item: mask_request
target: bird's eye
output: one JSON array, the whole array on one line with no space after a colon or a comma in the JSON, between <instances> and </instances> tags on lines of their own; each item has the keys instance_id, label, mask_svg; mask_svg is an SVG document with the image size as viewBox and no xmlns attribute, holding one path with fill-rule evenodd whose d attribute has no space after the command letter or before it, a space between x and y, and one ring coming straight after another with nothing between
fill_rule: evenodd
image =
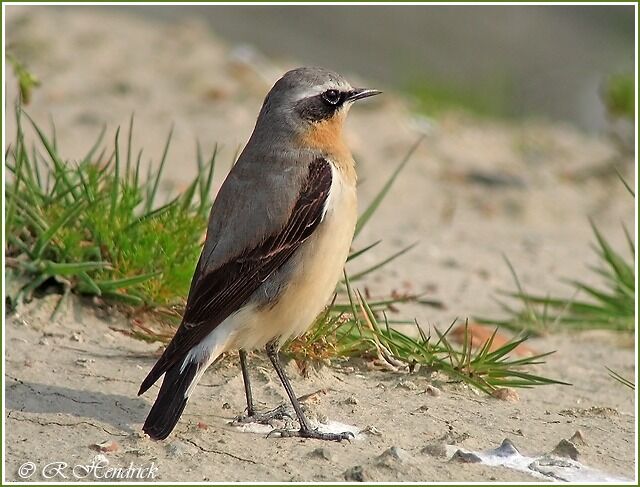
<instances>
[{"instance_id":1,"label":"bird's eye","mask_svg":"<svg viewBox=\"0 0 640 487\"><path fill-rule=\"evenodd\" d=\"M322 95L323 100L332 105L337 105L341 100L341 93L337 90L332 89L324 92Z\"/></svg>"}]
</instances>

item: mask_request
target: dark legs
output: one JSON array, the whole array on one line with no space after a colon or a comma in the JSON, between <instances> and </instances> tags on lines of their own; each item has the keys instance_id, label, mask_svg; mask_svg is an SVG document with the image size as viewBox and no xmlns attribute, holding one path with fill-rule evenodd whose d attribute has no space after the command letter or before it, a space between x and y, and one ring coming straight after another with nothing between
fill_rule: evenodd
<instances>
[{"instance_id":1,"label":"dark legs","mask_svg":"<svg viewBox=\"0 0 640 487\"><path fill-rule=\"evenodd\" d=\"M247 414L239 416L233 421L233 424L257 423L270 424L270 421L277 419L281 420L291 415L287 414L284 404L272 410L264 413L258 413L255 409L247 364L247 354L245 350L241 349L239 351L240 363L243 379L247 405Z\"/></svg>"},{"instance_id":2,"label":"dark legs","mask_svg":"<svg viewBox=\"0 0 640 487\"><path fill-rule=\"evenodd\" d=\"M239 353L241 370L242 372L244 385L247 404L247 416L251 417L255 415L255 411L253 403L252 393L248 371L247 366L247 355L245 350L241 349L240 348Z\"/></svg>"},{"instance_id":3,"label":"dark legs","mask_svg":"<svg viewBox=\"0 0 640 487\"><path fill-rule=\"evenodd\" d=\"M278 356L278 345L275 340L266 345L266 352L277 374L281 381L294 409L300 425L300 431L278 430L273 430L272 433L276 433L283 437L300 437L339 441L344 439L348 439L354 436L349 432L337 434L331 433L322 433L312 428L304 414L299 402L283 369ZM283 404L274 410L264 414L257 414L255 410L247 364L247 354L245 350L240 349L239 354L247 404L247 416L236 418L235 424L258 422L268 424L271 419L281 419L288 415Z\"/></svg>"},{"instance_id":4,"label":"dark legs","mask_svg":"<svg viewBox=\"0 0 640 487\"><path fill-rule=\"evenodd\" d=\"M354 434L347 432L337 434L320 432L312 428L304 414L298 400L284 371L278 357L278 344L275 340L267 344L266 348L266 352L276 372L279 377L295 411L300 424L300 431L274 430L282 437L300 437L339 441L345 439L350 439Z\"/></svg>"}]
</instances>

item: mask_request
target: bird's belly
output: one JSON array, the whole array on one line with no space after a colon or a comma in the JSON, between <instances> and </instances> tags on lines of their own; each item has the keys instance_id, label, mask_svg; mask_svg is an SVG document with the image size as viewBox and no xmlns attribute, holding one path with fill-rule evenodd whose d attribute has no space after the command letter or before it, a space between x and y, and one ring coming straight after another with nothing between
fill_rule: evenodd
<instances>
[{"instance_id":1,"label":"bird's belly","mask_svg":"<svg viewBox=\"0 0 640 487\"><path fill-rule=\"evenodd\" d=\"M282 344L289 337L300 335L308 329L332 296L342 273L352 240L357 217L355 188L346 187L340 183L322 222L311 237L303 243L292 259L285 285L273 302L254 307L253 312L244 315L248 318L236 337L235 344L236 348L258 349L274 338L279 337Z\"/></svg>"}]
</instances>

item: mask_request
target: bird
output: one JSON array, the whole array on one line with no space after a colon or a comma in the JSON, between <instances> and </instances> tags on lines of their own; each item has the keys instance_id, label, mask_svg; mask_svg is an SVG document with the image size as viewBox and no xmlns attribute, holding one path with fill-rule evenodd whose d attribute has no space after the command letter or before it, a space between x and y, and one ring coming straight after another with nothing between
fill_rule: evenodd
<instances>
[{"instance_id":1,"label":"bird","mask_svg":"<svg viewBox=\"0 0 640 487\"><path fill-rule=\"evenodd\" d=\"M247 363L247 352L264 349L291 402L300 425L300 430L280 431L280 435L338 441L352 437L351 433L327 433L314 429L304 414L279 359L279 350L286 340L306 332L334 294L349 252L357 220L356 172L354 159L344 139L343 128L348 111L354 102L379 94L379 90L352 87L341 75L321 67L301 67L287 72L275 83L264 99L252 134L220 188L211 209L205 240L191 283L183 316L174 336L141 385L137 395L142 395L164 375L157 397L143 425L143 431L153 440L163 440L171 434L197 384L207 368L226 352L238 349L246 397L248 419L259 416L254 406Z\"/></svg>"}]
</instances>

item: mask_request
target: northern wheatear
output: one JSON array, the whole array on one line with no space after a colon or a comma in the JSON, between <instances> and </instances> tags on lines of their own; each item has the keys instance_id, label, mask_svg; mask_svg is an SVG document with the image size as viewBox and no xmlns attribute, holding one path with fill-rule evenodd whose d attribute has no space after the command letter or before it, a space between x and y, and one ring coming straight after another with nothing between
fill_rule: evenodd
<instances>
[{"instance_id":1,"label":"northern wheatear","mask_svg":"<svg viewBox=\"0 0 640 487\"><path fill-rule=\"evenodd\" d=\"M223 184L212 206L205 243L193 277L182 322L171 342L141 385L139 394L143 394L165 373L164 380L143 429L152 439L164 439L171 433L196 385L207 368L225 351L239 348L249 416L255 415L246 363L246 351L264 347L291 401L300 424L300 430L281 435L334 440L347 439L351 433L327 434L313 429L304 415L278 358L279 348L287 339L305 332L333 294L347 258L357 219L356 172L352 155L344 141L342 131L347 112L354 101L380 93L376 90L354 88L341 76L325 69L304 67L290 71L277 81L265 99L251 137Z\"/></svg>"}]
</instances>

